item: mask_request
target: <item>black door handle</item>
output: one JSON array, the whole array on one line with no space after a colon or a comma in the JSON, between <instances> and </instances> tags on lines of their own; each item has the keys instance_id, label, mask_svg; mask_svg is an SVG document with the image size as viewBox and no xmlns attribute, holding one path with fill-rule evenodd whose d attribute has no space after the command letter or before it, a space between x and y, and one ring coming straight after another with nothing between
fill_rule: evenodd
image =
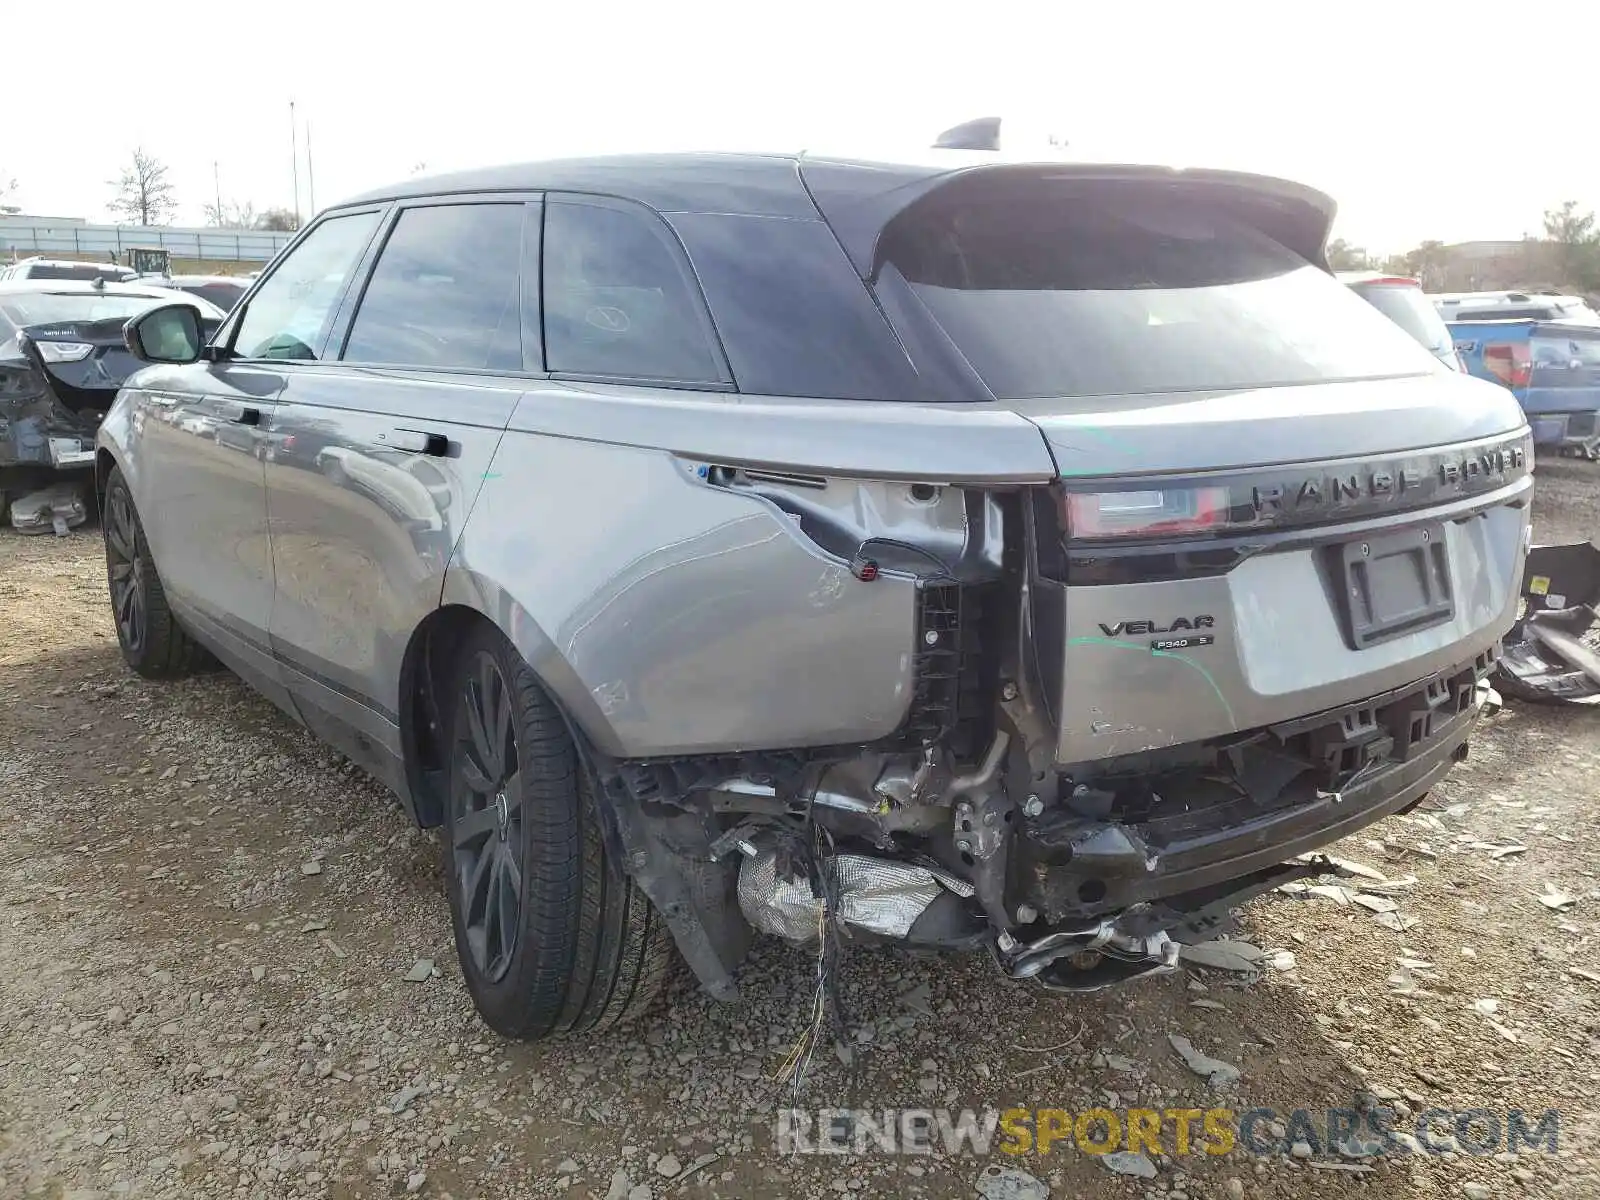
<instances>
[{"instance_id":1,"label":"black door handle","mask_svg":"<svg viewBox=\"0 0 1600 1200\"><path fill-rule=\"evenodd\" d=\"M260 426L262 412L257 408L247 407L242 409L234 419L235 423L252 426Z\"/></svg>"},{"instance_id":2,"label":"black door handle","mask_svg":"<svg viewBox=\"0 0 1600 1200\"><path fill-rule=\"evenodd\" d=\"M421 430L405 429L395 429L377 434L374 440L380 446L384 448L445 458L449 452L449 439L443 434Z\"/></svg>"}]
</instances>

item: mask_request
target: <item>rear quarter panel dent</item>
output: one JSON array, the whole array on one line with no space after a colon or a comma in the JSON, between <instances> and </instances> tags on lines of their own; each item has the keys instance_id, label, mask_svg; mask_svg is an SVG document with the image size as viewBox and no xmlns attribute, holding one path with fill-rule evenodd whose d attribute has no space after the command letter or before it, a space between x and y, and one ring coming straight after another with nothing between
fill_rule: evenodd
<instances>
[{"instance_id":1,"label":"rear quarter panel dent","mask_svg":"<svg viewBox=\"0 0 1600 1200\"><path fill-rule=\"evenodd\" d=\"M910 580L886 576L866 585L798 535L787 517L765 501L705 487L665 451L544 437L508 431L445 579L443 602L469 605L496 622L598 747L611 754L634 757L825 744L883 737L898 728L910 703L916 589Z\"/></svg>"}]
</instances>

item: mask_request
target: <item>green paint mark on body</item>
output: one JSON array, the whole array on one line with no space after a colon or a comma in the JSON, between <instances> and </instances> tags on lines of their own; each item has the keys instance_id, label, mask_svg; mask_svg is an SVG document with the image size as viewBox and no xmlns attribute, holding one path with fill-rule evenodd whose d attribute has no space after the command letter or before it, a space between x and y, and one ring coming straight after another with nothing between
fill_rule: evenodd
<instances>
[{"instance_id":1,"label":"green paint mark on body","mask_svg":"<svg viewBox=\"0 0 1600 1200\"><path fill-rule=\"evenodd\" d=\"M1097 636L1067 638L1066 646L1083 645L1104 646L1146 654L1152 657L1177 661L1200 673L1224 708L1230 724L1238 724L1231 706L1223 692L1217 685L1208 670L1200 663L1186 655Z\"/></svg>"}]
</instances>

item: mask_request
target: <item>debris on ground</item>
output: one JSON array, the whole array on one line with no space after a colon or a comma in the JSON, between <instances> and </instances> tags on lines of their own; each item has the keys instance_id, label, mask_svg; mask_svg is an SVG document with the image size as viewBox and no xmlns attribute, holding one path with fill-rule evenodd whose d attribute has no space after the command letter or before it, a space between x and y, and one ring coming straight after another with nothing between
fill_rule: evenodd
<instances>
[{"instance_id":1,"label":"debris on ground","mask_svg":"<svg viewBox=\"0 0 1600 1200\"><path fill-rule=\"evenodd\" d=\"M991 1165L980 1174L975 1185L978 1194L985 1200L1048 1200L1050 1193L1049 1185L1020 1169Z\"/></svg>"},{"instance_id":2,"label":"debris on ground","mask_svg":"<svg viewBox=\"0 0 1600 1200\"><path fill-rule=\"evenodd\" d=\"M1188 1039L1180 1035L1168 1035L1168 1041L1193 1072L1207 1078L1213 1088L1223 1088L1239 1080L1240 1072L1236 1066L1208 1056L1197 1050Z\"/></svg>"},{"instance_id":3,"label":"debris on ground","mask_svg":"<svg viewBox=\"0 0 1600 1200\"><path fill-rule=\"evenodd\" d=\"M20 532L33 534L52 532L63 537L72 528L84 523L88 517L81 484L57 483L47 488L25 494L12 500L10 504L10 518L12 526Z\"/></svg>"},{"instance_id":4,"label":"debris on ground","mask_svg":"<svg viewBox=\"0 0 1600 1200\"><path fill-rule=\"evenodd\" d=\"M1538 894L1537 898L1541 904L1554 911L1563 912L1574 906L1578 898L1560 889L1553 884L1547 882L1544 891Z\"/></svg>"},{"instance_id":5,"label":"debris on ground","mask_svg":"<svg viewBox=\"0 0 1600 1200\"><path fill-rule=\"evenodd\" d=\"M1156 1164L1145 1154L1140 1152L1117 1151L1100 1156L1101 1163L1115 1173L1142 1178L1155 1178L1157 1174Z\"/></svg>"},{"instance_id":6,"label":"debris on ground","mask_svg":"<svg viewBox=\"0 0 1600 1200\"><path fill-rule=\"evenodd\" d=\"M419 958L405 975L404 980L408 982L422 982L434 977L437 973L434 961L430 958Z\"/></svg>"},{"instance_id":7,"label":"debris on ground","mask_svg":"<svg viewBox=\"0 0 1600 1200\"><path fill-rule=\"evenodd\" d=\"M1190 965L1215 969L1247 973L1258 973L1261 969L1264 952L1258 947L1248 942L1228 939L1219 939L1195 944L1185 944L1180 947L1180 960Z\"/></svg>"}]
</instances>

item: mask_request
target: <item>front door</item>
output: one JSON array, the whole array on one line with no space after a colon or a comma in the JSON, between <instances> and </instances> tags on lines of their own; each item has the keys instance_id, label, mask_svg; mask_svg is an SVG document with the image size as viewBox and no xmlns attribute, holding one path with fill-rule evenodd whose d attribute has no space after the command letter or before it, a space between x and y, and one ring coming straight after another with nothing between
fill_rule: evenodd
<instances>
[{"instance_id":1,"label":"front door","mask_svg":"<svg viewBox=\"0 0 1600 1200\"><path fill-rule=\"evenodd\" d=\"M265 634L272 598L272 567L266 516L264 477L257 449L260 426L269 419L283 381L277 372L244 364L202 363L161 369L139 400L143 418L136 421L141 469L135 499L160 570L165 591L177 614L234 669L281 702Z\"/></svg>"},{"instance_id":2,"label":"front door","mask_svg":"<svg viewBox=\"0 0 1600 1200\"><path fill-rule=\"evenodd\" d=\"M524 289L536 290L540 219L538 202L455 198L402 204L394 213L369 277L336 330L324 364L290 376L266 436L266 479L276 586L270 639L301 716L315 731L404 794L399 720L401 667L412 632L439 603L445 568L523 387L520 372L539 369L536 323L526 341L530 362L524 362Z\"/></svg>"},{"instance_id":3,"label":"front door","mask_svg":"<svg viewBox=\"0 0 1600 1200\"><path fill-rule=\"evenodd\" d=\"M293 246L222 329L201 363L156 372L143 404L141 485L136 500L163 574L163 582L179 613L228 663L280 703L286 703L268 634L274 587L264 472L265 440L278 400L294 373L318 358L338 303L378 225L382 213L373 209L325 221Z\"/></svg>"}]
</instances>

